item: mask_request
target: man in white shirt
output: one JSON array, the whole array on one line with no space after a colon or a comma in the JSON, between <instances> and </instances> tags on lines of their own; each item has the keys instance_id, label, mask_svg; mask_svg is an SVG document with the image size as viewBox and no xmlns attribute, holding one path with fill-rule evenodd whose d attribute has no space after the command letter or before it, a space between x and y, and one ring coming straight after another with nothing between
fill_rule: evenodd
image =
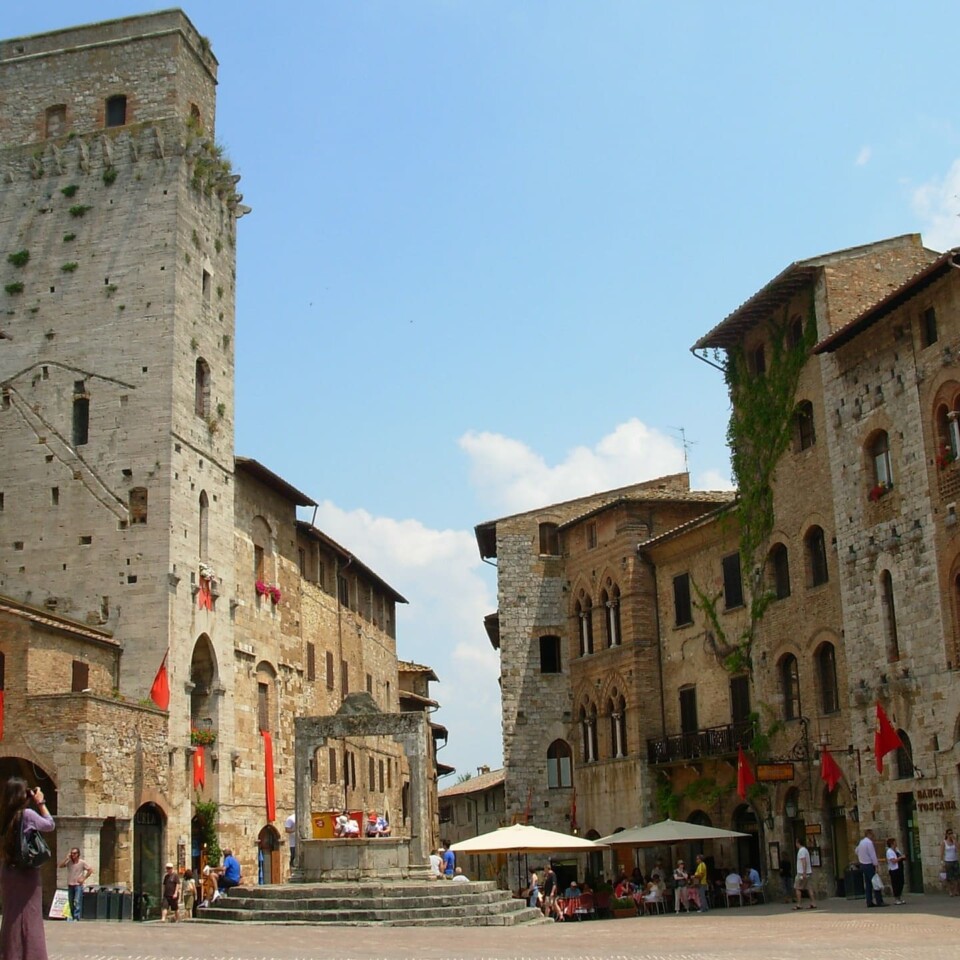
<instances>
[{"instance_id":1,"label":"man in white shirt","mask_svg":"<svg viewBox=\"0 0 960 960\"><path fill-rule=\"evenodd\" d=\"M867 828L856 848L856 852L864 882L866 904L868 908L876 906L881 907L888 905L883 901L882 890L874 890L873 879L877 874L878 866L878 859L874 842L873 831Z\"/></svg>"},{"instance_id":2,"label":"man in white shirt","mask_svg":"<svg viewBox=\"0 0 960 960\"><path fill-rule=\"evenodd\" d=\"M796 901L795 910L803 909L801 903L803 891L807 891L810 901L810 909L816 909L816 902L815 893L812 882L812 864L809 851L798 837L795 842L797 850L796 871L794 886Z\"/></svg>"},{"instance_id":3,"label":"man in white shirt","mask_svg":"<svg viewBox=\"0 0 960 960\"><path fill-rule=\"evenodd\" d=\"M455 869L453 879L452 877L453 882L469 882L469 878L463 874L462 870L458 865Z\"/></svg>"},{"instance_id":4,"label":"man in white shirt","mask_svg":"<svg viewBox=\"0 0 960 960\"><path fill-rule=\"evenodd\" d=\"M431 852L429 857L430 869L430 878L433 880L440 879L442 858L439 849Z\"/></svg>"},{"instance_id":5,"label":"man in white shirt","mask_svg":"<svg viewBox=\"0 0 960 960\"><path fill-rule=\"evenodd\" d=\"M296 833L296 818L295 814L291 814L285 821L284 828L287 835L289 848L289 864L291 871L294 867L295 859L297 838Z\"/></svg>"}]
</instances>

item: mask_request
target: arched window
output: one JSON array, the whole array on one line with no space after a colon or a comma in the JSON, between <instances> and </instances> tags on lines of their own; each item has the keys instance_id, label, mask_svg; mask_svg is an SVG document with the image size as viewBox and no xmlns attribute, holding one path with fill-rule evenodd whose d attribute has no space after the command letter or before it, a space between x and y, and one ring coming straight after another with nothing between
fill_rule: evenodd
<instances>
[{"instance_id":1,"label":"arched window","mask_svg":"<svg viewBox=\"0 0 960 960\"><path fill-rule=\"evenodd\" d=\"M839 700L835 653L835 649L832 643L826 642L816 652L816 660L821 699L821 709L824 714L831 714L839 711Z\"/></svg>"},{"instance_id":2,"label":"arched window","mask_svg":"<svg viewBox=\"0 0 960 960\"><path fill-rule=\"evenodd\" d=\"M796 720L802 715L801 707L798 662L794 655L788 654L781 659L780 666L780 679L783 693L784 715L785 720Z\"/></svg>"},{"instance_id":3,"label":"arched window","mask_svg":"<svg viewBox=\"0 0 960 960\"><path fill-rule=\"evenodd\" d=\"M813 526L808 531L805 537L805 546L807 557L808 572L810 586L817 586L828 582L829 578L825 537L823 529L818 526Z\"/></svg>"},{"instance_id":4,"label":"arched window","mask_svg":"<svg viewBox=\"0 0 960 960\"><path fill-rule=\"evenodd\" d=\"M587 763L597 761L598 755L597 709L593 703L581 708L579 716L581 731L582 759Z\"/></svg>"},{"instance_id":5,"label":"arched window","mask_svg":"<svg viewBox=\"0 0 960 960\"><path fill-rule=\"evenodd\" d=\"M610 743L611 755L614 759L624 757L628 754L626 732L626 708L625 699L622 695L618 695L618 691L614 690L607 707L610 720L610 728L611 738Z\"/></svg>"},{"instance_id":6,"label":"arched window","mask_svg":"<svg viewBox=\"0 0 960 960\"><path fill-rule=\"evenodd\" d=\"M893 478L889 439L887 432L882 430L875 433L871 438L867 446L867 455L872 468L872 478L874 486L884 490L893 488Z\"/></svg>"},{"instance_id":7,"label":"arched window","mask_svg":"<svg viewBox=\"0 0 960 960\"><path fill-rule=\"evenodd\" d=\"M210 414L210 366L202 357L196 359L195 370L195 414L208 420Z\"/></svg>"},{"instance_id":8,"label":"arched window","mask_svg":"<svg viewBox=\"0 0 960 960\"><path fill-rule=\"evenodd\" d=\"M540 555L559 556L559 543L558 524L550 522L539 523L539 551Z\"/></svg>"},{"instance_id":9,"label":"arched window","mask_svg":"<svg viewBox=\"0 0 960 960\"><path fill-rule=\"evenodd\" d=\"M794 417L795 429L795 443L797 451L802 451L808 449L814 445L816 441L813 405L808 399L799 402L796 408Z\"/></svg>"},{"instance_id":10,"label":"arched window","mask_svg":"<svg viewBox=\"0 0 960 960\"><path fill-rule=\"evenodd\" d=\"M605 617L605 624L606 644L608 648L617 646L621 643L620 620L620 590L615 584L609 593L605 589L601 595L601 603L604 609Z\"/></svg>"},{"instance_id":11,"label":"arched window","mask_svg":"<svg viewBox=\"0 0 960 960\"><path fill-rule=\"evenodd\" d=\"M784 599L790 596L790 582L788 552L786 546L781 543L777 543L771 549L768 560L774 594L777 599Z\"/></svg>"},{"instance_id":12,"label":"arched window","mask_svg":"<svg viewBox=\"0 0 960 960\"><path fill-rule=\"evenodd\" d=\"M901 742L901 746L897 748L896 755L896 779L912 779L915 775L915 769L912 757L912 747L910 739L904 730L896 730Z\"/></svg>"},{"instance_id":13,"label":"arched window","mask_svg":"<svg viewBox=\"0 0 960 960\"><path fill-rule=\"evenodd\" d=\"M883 629L886 649L886 655L888 662L894 662L900 659L896 613L893 586L891 573L887 570L882 570L880 578L880 587Z\"/></svg>"},{"instance_id":14,"label":"arched window","mask_svg":"<svg viewBox=\"0 0 960 960\"><path fill-rule=\"evenodd\" d=\"M547 751L547 765L548 789L568 788L572 786L572 750L566 741L558 739L551 743Z\"/></svg>"},{"instance_id":15,"label":"arched window","mask_svg":"<svg viewBox=\"0 0 960 960\"><path fill-rule=\"evenodd\" d=\"M593 653L592 601L588 595L584 595L577 603L576 612L579 622L580 656L585 656Z\"/></svg>"},{"instance_id":16,"label":"arched window","mask_svg":"<svg viewBox=\"0 0 960 960\"><path fill-rule=\"evenodd\" d=\"M200 492L199 501L199 541L198 546L199 558L202 562L208 560L209 541L209 502L205 490Z\"/></svg>"}]
</instances>

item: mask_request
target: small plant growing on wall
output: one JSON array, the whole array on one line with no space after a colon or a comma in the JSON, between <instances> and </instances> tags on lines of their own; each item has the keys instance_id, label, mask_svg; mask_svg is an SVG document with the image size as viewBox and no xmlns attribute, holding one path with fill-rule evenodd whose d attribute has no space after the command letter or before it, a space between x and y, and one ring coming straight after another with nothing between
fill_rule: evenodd
<instances>
[{"instance_id":1,"label":"small plant growing on wall","mask_svg":"<svg viewBox=\"0 0 960 960\"><path fill-rule=\"evenodd\" d=\"M219 402L217 405L216 410L218 417L222 419L225 415L226 410L226 406L224 402Z\"/></svg>"},{"instance_id":2,"label":"small plant growing on wall","mask_svg":"<svg viewBox=\"0 0 960 960\"><path fill-rule=\"evenodd\" d=\"M9 295L13 295L21 293L24 288L24 284L18 281L12 283L6 284L4 288L6 293Z\"/></svg>"},{"instance_id":3,"label":"small plant growing on wall","mask_svg":"<svg viewBox=\"0 0 960 960\"><path fill-rule=\"evenodd\" d=\"M30 258L30 252L26 249L25 249L9 254L7 257L8 262L18 268L26 265Z\"/></svg>"},{"instance_id":4,"label":"small plant growing on wall","mask_svg":"<svg viewBox=\"0 0 960 960\"><path fill-rule=\"evenodd\" d=\"M61 193L68 198L72 198L77 192L79 188L77 184L71 184L61 189Z\"/></svg>"},{"instance_id":5,"label":"small plant growing on wall","mask_svg":"<svg viewBox=\"0 0 960 960\"><path fill-rule=\"evenodd\" d=\"M106 186L112 185L115 181L118 175L118 171L116 167L110 166L104 169L102 176L103 181Z\"/></svg>"},{"instance_id":6,"label":"small plant growing on wall","mask_svg":"<svg viewBox=\"0 0 960 960\"><path fill-rule=\"evenodd\" d=\"M76 238L76 234L71 232L72 233L67 233L63 235L63 242L67 243L72 241Z\"/></svg>"},{"instance_id":7,"label":"small plant growing on wall","mask_svg":"<svg viewBox=\"0 0 960 960\"><path fill-rule=\"evenodd\" d=\"M78 263L74 261L65 263L61 266L61 271L66 273L70 273L75 272L78 267Z\"/></svg>"},{"instance_id":8,"label":"small plant growing on wall","mask_svg":"<svg viewBox=\"0 0 960 960\"><path fill-rule=\"evenodd\" d=\"M70 215L76 218L80 218L84 216L87 211L92 208L88 205L75 205L70 207Z\"/></svg>"}]
</instances>

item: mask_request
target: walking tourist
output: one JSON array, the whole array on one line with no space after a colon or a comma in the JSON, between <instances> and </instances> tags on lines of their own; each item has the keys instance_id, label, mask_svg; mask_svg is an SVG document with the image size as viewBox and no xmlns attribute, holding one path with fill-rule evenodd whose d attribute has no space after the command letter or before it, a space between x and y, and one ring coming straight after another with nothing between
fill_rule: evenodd
<instances>
[{"instance_id":1,"label":"walking tourist","mask_svg":"<svg viewBox=\"0 0 960 960\"><path fill-rule=\"evenodd\" d=\"M941 868L945 876L946 886L949 896L954 897L960 895L960 858L953 828L948 828L945 833L945 837L941 844Z\"/></svg>"},{"instance_id":2,"label":"walking tourist","mask_svg":"<svg viewBox=\"0 0 960 960\"><path fill-rule=\"evenodd\" d=\"M796 901L794 909L798 910L802 909L801 898L805 889L810 900L810 909L816 909L816 899L812 879L812 862L808 849L800 839L796 837L795 844L797 849L796 868L796 873L794 881L794 889Z\"/></svg>"},{"instance_id":3,"label":"walking tourist","mask_svg":"<svg viewBox=\"0 0 960 960\"><path fill-rule=\"evenodd\" d=\"M887 847L885 855L895 904L901 905L905 902L902 897L905 869L902 865L906 859L896 846L896 838L890 837L887 841Z\"/></svg>"},{"instance_id":4,"label":"walking tourist","mask_svg":"<svg viewBox=\"0 0 960 960\"><path fill-rule=\"evenodd\" d=\"M868 908L876 906L883 907L887 905L883 900L882 891L882 881L879 890L874 879L878 874L878 858L875 847L873 831L870 829L866 829L863 837L857 845L856 852L864 882L866 904Z\"/></svg>"}]
</instances>

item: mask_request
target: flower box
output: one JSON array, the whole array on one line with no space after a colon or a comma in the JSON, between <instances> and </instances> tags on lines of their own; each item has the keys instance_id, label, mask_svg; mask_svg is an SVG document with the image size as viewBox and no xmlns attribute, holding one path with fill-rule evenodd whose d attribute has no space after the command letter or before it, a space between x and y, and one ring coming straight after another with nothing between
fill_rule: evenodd
<instances>
[{"instance_id":1,"label":"flower box","mask_svg":"<svg viewBox=\"0 0 960 960\"><path fill-rule=\"evenodd\" d=\"M208 729L195 727L191 729L190 739L193 746L211 746L216 742L217 736L216 731Z\"/></svg>"},{"instance_id":2,"label":"flower box","mask_svg":"<svg viewBox=\"0 0 960 960\"><path fill-rule=\"evenodd\" d=\"M883 497L893 490L893 483L881 482L872 487L868 494L868 499L872 502L877 502Z\"/></svg>"}]
</instances>

